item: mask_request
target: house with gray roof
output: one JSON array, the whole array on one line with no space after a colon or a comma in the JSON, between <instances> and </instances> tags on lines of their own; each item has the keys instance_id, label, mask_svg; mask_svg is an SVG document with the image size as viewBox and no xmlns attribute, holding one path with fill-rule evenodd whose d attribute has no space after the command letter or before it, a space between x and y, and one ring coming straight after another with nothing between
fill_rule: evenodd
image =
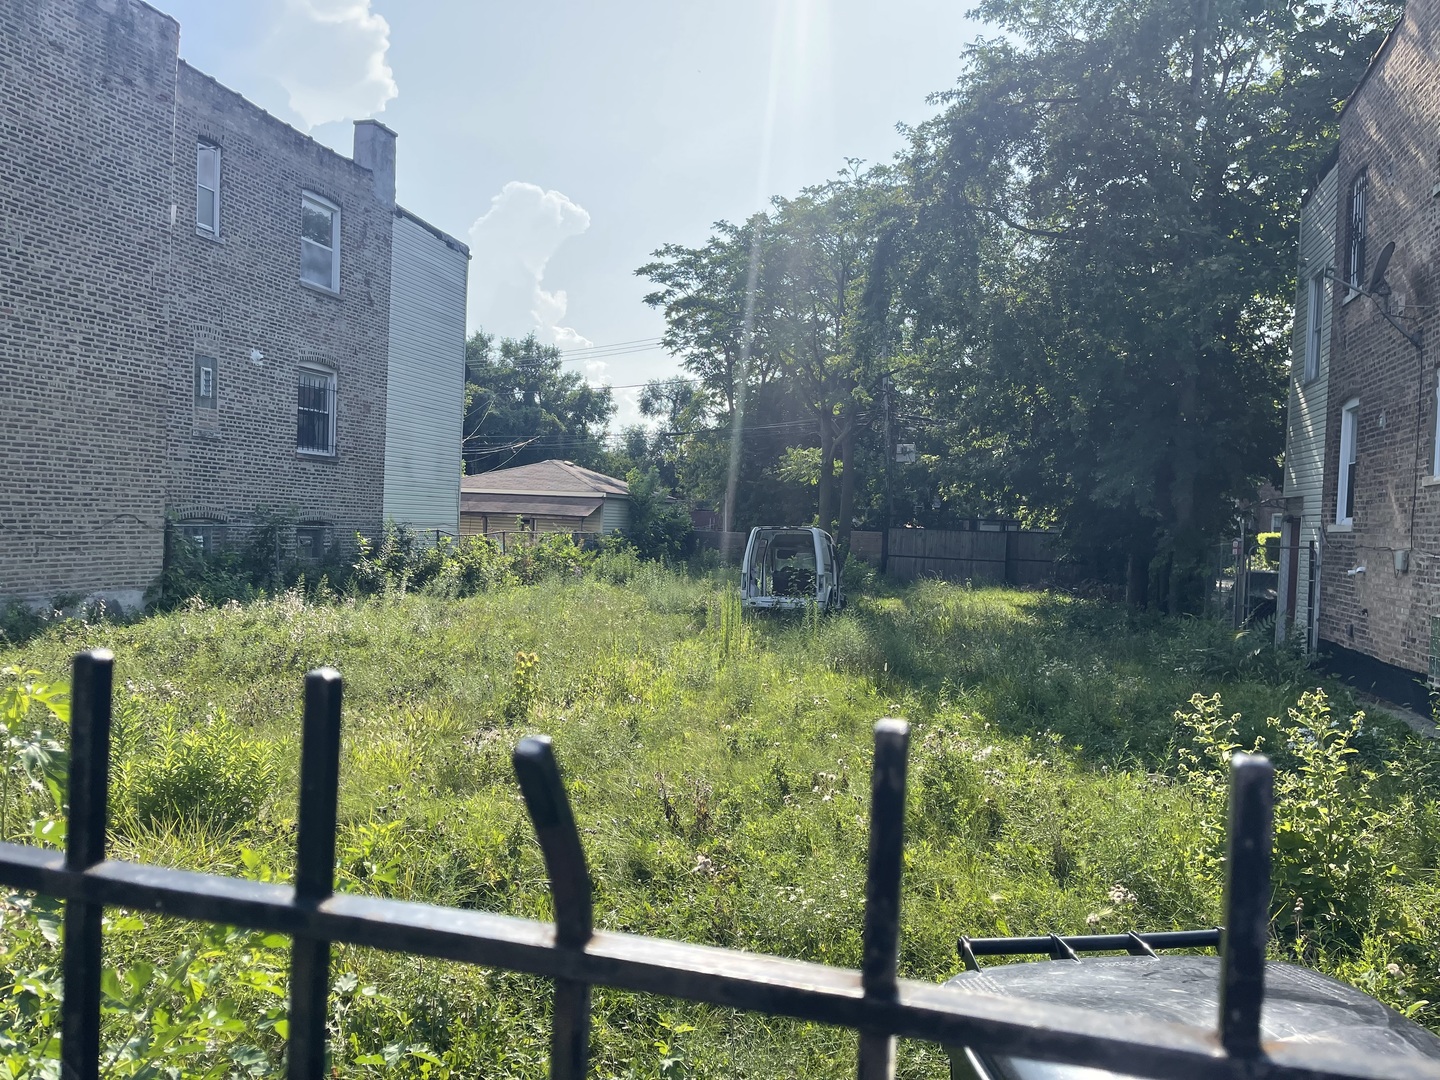
<instances>
[{"instance_id":1,"label":"house with gray roof","mask_svg":"<svg viewBox=\"0 0 1440 1080\"><path fill-rule=\"evenodd\" d=\"M460 496L460 531L462 536L525 532L534 534L559 532L603 534L624 531L630 524L630 508L627 482L557 458L462 478Z\"/></svg>"}]
</instances>

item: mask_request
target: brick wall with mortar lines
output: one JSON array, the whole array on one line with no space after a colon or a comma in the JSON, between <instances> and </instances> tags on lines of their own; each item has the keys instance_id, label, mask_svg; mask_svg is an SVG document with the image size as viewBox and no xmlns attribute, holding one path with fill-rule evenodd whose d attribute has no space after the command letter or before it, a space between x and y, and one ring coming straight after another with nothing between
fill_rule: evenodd
<instances>
[{"instance_id":1,"label":"brick wall with mortar lines","mask_svg":"<svg viewBox=\"0 0 1440 1080\"><path fill-rule=\"evenodd\" d=\"M1344 286L1334 285L1323 509L1327 529L1322 560L1320 638L1417 673L1429 670L1430 615L1440 612L1440 485L1429 483L1435 451L1437 354L1430 343L1440 340L1438 259L1440 244L1440 114L1440 0L1411 0L1401 24L1342 117L1338 171L1337 271L1343 276L1350 242L1350 200L1353 181L1363 172L1367 182L1365 278L1370 278L1382 247L1392 240L1397 247L1386 277L1394 291L1390 309L1415 316L1404 324L1422 334L1423 354L1383 319L1370 299L1358 296L1346 302ZM1353 527L1348 531L1335 527L1342 409L1351 399L1359 399ZM1411 550L1409 572L1394 572L1394 551ZM1364 565L1364 574L1346 573Z\"/></svg>"},{"instance_id":2,"label":"brick wall with mortar lines","mask_svg":"<svg viewBox=\"0 0 1440 1080\"><path fill-rule=\"evenodd\" d=\"M246 519L264 508L298 520L329 521L342 544L358 530L374 535L381 521L391 250L391 209L376 198L370 172L307 137L181 61L178 78L176 202L177 221L172 274L174 344L166 363L169 410L166 495L172 513ZM300 207L304 190L340 206L340 288L338 297L300 283ZM336 375L336 454L327 458L297 451L297 368L302 362L319 363ZM220 229L218 239L197 233L194 152L199 139L220 146ZM195 355L215 358L217 409L197 409L192 388ZM263 362L251 362L252 349L263 353Z\"/></svg>"},{"instance_id":3,"label":"brick wall with mortar lines","mask_svg":"<svg viewBox=\"0 0 1440 1080\"><path fill-rule=\"evenodd\" d=\"M170 139L178 24L135 0L33 0L0 4L0 380L4 418L0 428L0 598L51 599L60 593L106 591L132 604L160 570L164 497L162 401L167 390L157 360L164 352L164 314L156 284L163 276L169 242Z\"/></svg>"}]
</instances>

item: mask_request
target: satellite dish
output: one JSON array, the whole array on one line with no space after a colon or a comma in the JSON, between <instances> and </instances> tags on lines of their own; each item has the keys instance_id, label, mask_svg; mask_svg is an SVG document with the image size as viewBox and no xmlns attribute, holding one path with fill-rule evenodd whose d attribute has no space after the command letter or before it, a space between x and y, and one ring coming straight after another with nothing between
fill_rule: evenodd
<instances>
[{"instance_id":1,"label":"satellite dish","mask_svg":"<svg viewBox=\"0 0 1440 1080\"><path fill-rule=\"evenodd\" d=\"M1381 295L1388 295L1389 289L1385 282L1385 275L1396 245L1392 241L1385 245L1379 254L1369 286L1368 291Z\"/></svg>"}]
</instances>

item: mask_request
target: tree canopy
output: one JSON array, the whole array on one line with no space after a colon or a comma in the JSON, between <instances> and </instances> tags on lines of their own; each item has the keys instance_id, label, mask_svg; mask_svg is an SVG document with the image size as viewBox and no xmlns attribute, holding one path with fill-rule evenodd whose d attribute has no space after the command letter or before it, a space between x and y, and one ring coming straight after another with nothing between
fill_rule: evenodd
<instances>
[{"instance_id":1,"label":"tree canopy","mask_svg":"<svg viewBox=\"0 0 1440 1080\"><path fill-rule=\"evenodd\" d=\"M1102 6L1083 0L985 0L978 12L997 34L968 48L957 84L934 98L938 115L908 133L908 149L883 168L851 163L836 179L781 200L739 225L721 221L700 247L665 246L638 272L656 285L646 301L666 315L665 342L696 382L698 402L720 429L687 444L676 478L742 521L763 505L839 528L883 518L886 479L902 516L939 523L958 516L994 513L1058 526L1071 550L1128 557L1132 597L1184 610L1207 542L1230 523L1236 500L1278 471L1299 201L1335 142L1339 106L1400 9L1392 0L1329 0L1292 6L1273 0L1152 0ZM915 464L886 463L899 433L921 449Z\"/></svg>"},{"instance_id":2,"label":"tree canopy","mask_svg":"<svg viewBox=\"0 0 1440 1080\"><path fill-rule=\"evenodd\" d=\"M563 354L556 346L539 344L533 333L522 339L503 338L497 343L494 336L477 329L466 343L466 406L463 453L466 472L472 474L554 458L570 460L590 468L599 464L604 454L601 435L616 410L610 388L589 386L577 371L563 371Z\"/></svg>"}]
</instances>

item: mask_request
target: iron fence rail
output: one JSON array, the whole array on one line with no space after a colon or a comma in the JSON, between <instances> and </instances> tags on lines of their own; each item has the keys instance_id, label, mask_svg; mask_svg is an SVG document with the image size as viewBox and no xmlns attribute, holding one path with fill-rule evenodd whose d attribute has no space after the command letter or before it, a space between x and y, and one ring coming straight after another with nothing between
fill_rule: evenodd
<instances>
[{"instance_id":1,"label":"iron fence rail","mask_svg":"<svg viewBox=\"0 0 1440 1080\"><path fill-rule=\"evenodd\" d=\"M550 1075L561 1080L584 1076L589 1052L590 987L598 985L841 1026L859 1032L859 1080L893 1078L896 1036L971 1047L977 1051L1117 1070L1137 1077L1440 1080L1440 1063L1356 1053L1338 1045L1262 1043L1260 1026L1268 918L1273 772L1266 758L1238 756L1233 765L1218 1026L1149 1023L1078 1009L965 993L897 977L908 725L885 719L876 726L861 970L594 930L590 881L584 851L549 739L523 738L514 753L515 772L547 867L555 912L554 923L333 892L342 688L339 674L325 668L306 676L295 884L285 886L106 859L112 656L104 650L77 655L73 672L68 840L64 852L0 843L0 883L64 899L62 1074L69 1080L95 1080L100 1062L101 912L111 906L285 934L293 938L287 1077L314 1080L326 1076L326 1025L331 943L337 942L523 972L555 980Z\"/></svg>"}]
</instances>

